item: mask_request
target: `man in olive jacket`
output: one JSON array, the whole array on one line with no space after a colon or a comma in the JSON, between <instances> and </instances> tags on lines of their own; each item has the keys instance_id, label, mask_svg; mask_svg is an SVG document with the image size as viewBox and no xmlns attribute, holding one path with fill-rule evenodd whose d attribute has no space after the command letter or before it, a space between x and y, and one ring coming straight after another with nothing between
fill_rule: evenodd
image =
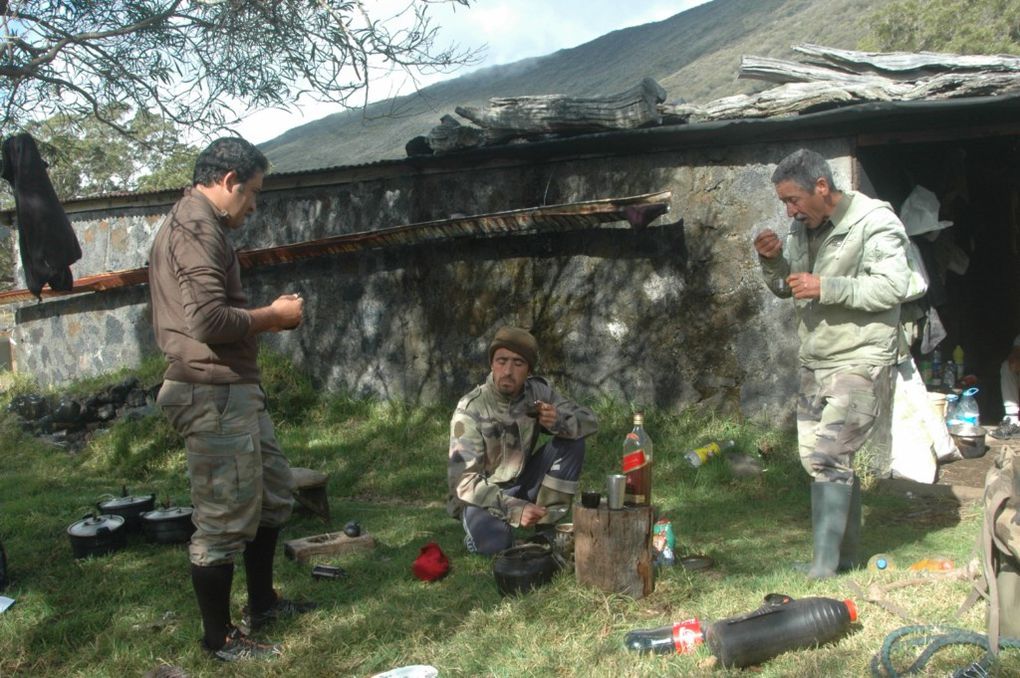
<instances>
[{"instance_id":1,"label":"man in olive jacket","mask_svg":"<svg viewBox=\"0 0 1020 678\"><path fill-rule=\"evenodd\" d=\"M854 456L873 431L876 418L890 407L901 305L907 293L910 272L906 258L907 238L904 227L890 205L855 192L837 190L828 164L820 154L802 148L781 161L772 176L773 185L793 220L786 248L775 232L767 229L754 239L766 284L778 297L793 297L799 323L800 392L797 409L798 437L802 465L812 477L812 514L814 553L809 578L824 578L857 565L861 517L860 483L853 469Z\"/></svg>"},{"instance_id":2,"label":"man in olive jacket","mask_svg":"<svg viewBox=\"0 0 1020 678\"><path fill-rule=\"evenodd\" d=\"M585 450L584 438L598 430L594 413L556 392L543 377L531 376L538 359L538 343L526 329L505 326L496 332L488 351L491 372L486 381L461 399L452 418L448 464L449 514L462 521L466 533L465 546L472 552L490 556L513 545L513 528L555 522L569 510L580 476ZM538 447L540 432L554 436L544 446Z\"/></svg>"}]
</instances>

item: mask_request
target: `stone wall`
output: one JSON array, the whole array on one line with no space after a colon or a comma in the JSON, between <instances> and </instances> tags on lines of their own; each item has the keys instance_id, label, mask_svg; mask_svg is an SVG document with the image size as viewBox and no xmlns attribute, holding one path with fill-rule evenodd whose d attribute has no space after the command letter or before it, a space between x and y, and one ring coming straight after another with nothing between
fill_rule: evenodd
<instances>
[{"instance_id":1,"label":"stone wall","mask_svg":"<svg viewBox=\"0 0 1020 678\"><path fill-rule=\"evenodd\" d=\"M465 239L316 259L245 272L252 304L265 305L282 292L302 292L307 319L299 330L264 336L265 343L290 355L325 387L415 402L454 398L484 378L486 342L498 326L507 322L532 327L542 346L538 371L578 398L602 397L676 410L699 403L721 413L786 419L792 413L797 342L791 302L776 299L762 286L750 234L763 225L785 232L788 221L768 179L776 162L799 145L792 143L647 153L639 155L521 163L491 163L448 170L358 171L362 177L316 187L275 189L269 181L258 212L234 238L240 248L264 247L389 226L471 214L672 190L671 212L643 231L621 227L566 233ZM48 385L133 364L154 350L145 286L28 304L17 310L18 365ZM70 215L86 255L74 268L77 276L144 265L151 236L169 205ZM851 185L850 144L834 140L811 145L832 159L838 185Z\"/></svg>"}]
</instances>

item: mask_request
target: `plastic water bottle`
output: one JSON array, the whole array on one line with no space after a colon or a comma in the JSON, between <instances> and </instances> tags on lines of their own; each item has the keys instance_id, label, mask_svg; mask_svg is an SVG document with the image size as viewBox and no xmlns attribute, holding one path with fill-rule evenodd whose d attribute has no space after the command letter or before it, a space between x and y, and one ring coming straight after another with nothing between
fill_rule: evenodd
<instances>
[{"instance_id":1,"label":"plastic water bottle","mask_svg":"<svg viewBox=\"0 0 1020 678\"><path fill-rule=\"evenodd\" d=\"M958 415L959 395L951 393L946 395L946 423L949 428L960 424L961 422Z\"/></svg>"},{"instance_id":2,"label":"plastic water bottle","mask_svg":"<svg viewBox=\"0 0 1020 678\"><path fill-rule=\"evenodd\" d=\"M857 610L853 601L818 597L796 599L780 594L771 594L766 596L764 605L751 613L714 622L705 630L705 641L721 664L726 667L745 667L759 664L786 651L809 648L836 640L848 631L851 623L857 620Z\"/></svg>"},{"instance_id":3,"label":"plastic water bottle","mask_svg":"<svg viewBox=\"0 0 1020 678\"><path fill-rule=\"evenodd\" d=\"M688 463L695 467L701 466L710 458L735 449L736 445L735 440L728 440L719 442L712 442L704 446L686 452L684 456Z\"/></svg>"},{"instance_id":4,"label":"plastic water bottle","mask_svg":"<svg viewBox=\"0 0 1020 678\"><path fill-rule=\"evenodd\" d=\"M935 389L942 387L943 367L941 357L941 353L937 350L933 351L932 364L932 377L930 386Z\"/></svg>"},{"instance_id":5,"label":"plastic water bottle","mask_svg":"<svg viewBox=\"0 0 1020 678\"><path fill-rule=\"evenodd\" d=\"M957 381L959 375L956 363L952 360L947 360L944 366L942 382L947 389L950 389L954 387Z\"/></svg>"},{"instance_id":6,"label":"plastic water bottle","mask_svg":"<svg viewBox=\"0 0 1020 678\"><path fill-rule=\"evenodd\" d=\"M964 391L960 399L956 409L956 416L960 423L978 425L980 417L978 404L975 397L980 389L973 387Z\"/></svg>"},{"instance_id":7,"label":"plastic water bottle","mask_svg":"<svg viewBox=\"0 0 1020 678\"><path fill-rule=\"evenodd\" d=\"M672 624L650 629L639 629L629 632L625 638L625 646L632 651L661 654L687 654L692 652L703 642L704 638L700 620L693 618Z\"/></svg>"}]
</instances>

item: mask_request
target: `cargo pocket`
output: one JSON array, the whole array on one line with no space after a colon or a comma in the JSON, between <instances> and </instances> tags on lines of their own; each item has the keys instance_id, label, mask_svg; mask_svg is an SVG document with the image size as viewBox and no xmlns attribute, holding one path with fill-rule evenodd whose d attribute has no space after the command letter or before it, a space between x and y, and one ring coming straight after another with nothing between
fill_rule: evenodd
<instances>
[{"instance_id":1,"label":"cargo pocket","mask_svg":"<svg viewBox=\"0 0 1020 678\"><path fill-rule=\"evenodd\" d=\"M254 441L249 433L228 435L195 434L188 438L188 464L193 500L197 504L207 502L216 505L244 503L254 499L261 494L257 486L257 470L255 466Z\"/></svg>"},{"instance_id":2,"label":"cargo pocket","mask_svg":"<svg viewBox=\"0 0 1020 678\"><path fill-rule=\"evenodd\" d=\"M870 390L859 390L849 392L844 426L837 439L837 444L844 453L857 451L864 443L874 426L877 415L878 405L878 400Z\"/></svg>"}]
</instances>

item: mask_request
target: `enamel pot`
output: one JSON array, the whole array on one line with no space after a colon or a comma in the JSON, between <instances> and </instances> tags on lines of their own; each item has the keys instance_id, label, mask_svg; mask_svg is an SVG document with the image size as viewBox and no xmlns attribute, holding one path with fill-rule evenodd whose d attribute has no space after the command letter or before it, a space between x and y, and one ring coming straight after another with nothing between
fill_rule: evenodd
<instances>
[{"instance_id":1,"label":"enamel pot","mask_svg":"<svg viewBox=\"0 0 1020 678\"><path fill-rule=\"evenodd\" d=\"M195 529L192 519L193 508L173 506L156 509L143 513L141 517L143 533L148 541L155 543L166 544L183 543L189 541Z\"/></svg>"},{"instance_id":2,"label":"enamel pot","mask_svg":"<svg viewBox=\"0 0 1020 678\"><path fill-rule=\"evenodd\" d=\"M74 557L82 558L94 555L101 555L114 552L126 546L126 538L125 519L118 515L100 515L85 516L80 520L70 525L67 529Z\"/></svg>"},{"instance_id":3,"label":"enamel pot","mask_svg":"<svg viewBox=\"0 0 1020 678\"><path fill-rule=\"evenodd\" d=\"M527 543L500 552L494 557L492 567L498 589L503 596L522 594L527 593L550 582L559 568L549 544Z\"/></svg>"},{"instance_id":4,"label":"enamel pot","mask_svg":"<svg viewBox=\"0 0 1020 678\"><path fill-rule=\"evenodd\" d=\"M100 514L121 516L125 521L125 527L128 532L138 532L141 528L141 514L154 509L155 499L155 494L136 496L128 495L125 487L122 496L118 497L111 496L98 502L96 506Z\"/></svg>"},{"instance_id":5,"label":"enamel pot","mask_svg":"<svg viewBox=\"0 0 1020 678\"><path fill-rule=\"evenodd\" d=\"M985 442L985 432L983 427L970 424L961 424L950 427L949 431L961 454L965 458L978 458L983 456L987 449Z\"/></svg>"}]
</instances>

